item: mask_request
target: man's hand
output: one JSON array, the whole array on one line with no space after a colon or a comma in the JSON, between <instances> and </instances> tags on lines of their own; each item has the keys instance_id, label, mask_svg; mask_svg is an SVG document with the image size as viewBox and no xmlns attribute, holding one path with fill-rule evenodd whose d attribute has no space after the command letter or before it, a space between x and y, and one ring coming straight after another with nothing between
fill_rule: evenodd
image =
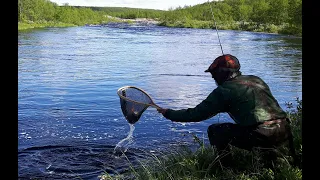
<instances>
[{"instance_id":1,"label":"man's hand","mask_svg":"<svg viewBox=\"0 0 320 180\"><path fill-rule=\"evenodd\" d=\"M164 109L160 108L156 110L163 115L166 113L167 109Z\"/></svg>"}]
</instances>

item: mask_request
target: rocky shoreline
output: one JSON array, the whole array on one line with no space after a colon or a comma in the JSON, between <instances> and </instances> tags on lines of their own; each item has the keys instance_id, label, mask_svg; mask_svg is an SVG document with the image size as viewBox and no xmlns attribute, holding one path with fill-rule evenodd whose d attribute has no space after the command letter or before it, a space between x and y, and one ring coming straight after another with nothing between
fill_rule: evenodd
<instances>
[{"instance_id":1,"label":"rocky shoreline","mask_svg":"<svg viewBox=\"0 0 320 180\"><path fill-rule=\"evenodd\" d=\"M159 21L154 19L144 18L128 19L124 19L116 17L111 16L107 16L108 18L113 19L117 21L124 22L130 22L139 24L152 25L156 25L160 23Z\"/></svg>"}]
</instances>

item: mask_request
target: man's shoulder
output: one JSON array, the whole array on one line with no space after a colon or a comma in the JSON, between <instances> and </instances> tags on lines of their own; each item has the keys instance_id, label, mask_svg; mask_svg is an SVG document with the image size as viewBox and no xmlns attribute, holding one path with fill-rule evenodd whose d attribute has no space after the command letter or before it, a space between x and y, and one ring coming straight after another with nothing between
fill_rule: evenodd
<instances>
[{"instance_id":1,"label":"man's shoulder","mask_svg":"<svg viewBox=\"0 0 320 180\"><path fill-rule=\"evenodd\" d=\"M238 76L238 79L261 79L259 76L255 75L242 75Z\"/></svg>"},{"instance_id":2,"label":"man's shoulder","mask_svg":"<svg viewBox=\"0 0 320 180\"><path fill-rule=\"evenodd\" d=\"M232 80L227 81L220 86L218 87L222 90L224 90L228 89L229 91L232 90L239 90L239 88L244 86L245 85L253 83L256 84L256 83L261 84L265 84L263 80L259 77L255 75L240 75L235 78L231 79Z\"/></svg>"},{"instance_id":3,"label":"man's shoulder","mask_svg":"<svg viewBox=\"0 0 320 180\"><path fill-rule=\"evenodd\" d=\"M263 79L256 75L241 75L237 77L233 80L236 80L233 82L242 81L251 81L263 83L264 81Z\"/></svg>"}]
</instances>

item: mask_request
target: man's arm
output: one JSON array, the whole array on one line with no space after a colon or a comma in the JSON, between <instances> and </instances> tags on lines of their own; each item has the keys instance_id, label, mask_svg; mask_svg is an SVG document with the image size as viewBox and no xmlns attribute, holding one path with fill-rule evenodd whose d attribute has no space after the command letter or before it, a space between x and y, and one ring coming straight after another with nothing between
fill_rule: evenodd
<instances>
[{"instance_id":1,"label":"man's arm","mask_svg":"<svg viewBox=\"0 0 320 180\"><path fill-rule=\"evenodd\" d=\"M197 122L208 119L213 116L225 110L225 104L226 104L224 95L223 94L219 88L217 88L210 93L208 97L195 107L193 108L183 109L179 110L167 109L159 109L158 112L163 114L164 117L173 121L178 122Z\"/></svg>"}]
</instances>

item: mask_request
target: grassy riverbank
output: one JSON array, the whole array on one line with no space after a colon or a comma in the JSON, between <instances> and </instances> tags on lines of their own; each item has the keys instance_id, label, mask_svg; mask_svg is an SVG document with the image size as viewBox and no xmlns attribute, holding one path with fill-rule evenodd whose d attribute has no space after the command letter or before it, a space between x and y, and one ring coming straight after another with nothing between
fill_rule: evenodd
<instances>
[{"instance_id":1,"label":"grassy riverbank","mask_svg":"<svg viewBox=\"0 0 320 180\"><path fill-rule=\"evenodd\" d=\"M278 26L271 24L263 24L249 23L231 22L218 26L218 30L236 30L256 32L260 32L280 34L292 35L300 37L302 36L301 31L297 28L286 26L287 25ZM213 22L209 21L187 20L189 21L183 21L171 22L173 23L163 21L158 23L159 26L173 27L182 28L187 28L210 29L215 29ZM29 29L39 28L62 27L67 27L80 26L74 24L58 22L18 22L18 31ZM131 23L135 20L116 20L108 22L129 23ZM92 25L99 25L102 23L96 23ZM106 22L102 24L109 23Z\"/></svg>"},{"instance_id":2,"label":"grassy riverbank","mask_svg":"<svg viewBox=\"0 0 320 180\"><path fill-rule=\"evenodd\" d=\"M278 26L271 24L262 24L243 22L226 22L228 23L220 24L218 27L219 30L236 30L256 32L263 32L268 33L283 34L292 35L300 37L302 36L302 31L298 28L287 25ZM174 21L176 22L161 21L157 24L160 26L172 27L183 28L187 28L210 29L215 29L213 21L186 20L184 21ZM34 22L30 21L28 22L18 22L18 31L23 30L37 28L63 27L79 26L75 24L59 22L49 21ZM135 21L135 20L115 18L111 18L107 21L102 23L97 22L92 25L96 25L105 24L110 22L127 23L131 23ZM81 26L86 25L84 24L79 25Z\"/></svg>"},{"instance_id":3,"label":"grassy riverbank","mask_svg":"<svg viewBox=\"0 0 320 180\"><path fill-rule=\"evenodd\" d=\"M221 180L226 179L249 180L281 180L285 179L290 180L302 180L302 140L301 133L302 111L302 100L297 99L298 104L296 108L292 108L292 104L288 103L288 114L292 122L291 126L292 126L294 138L294 145L298 161L297 166L294 166L292 157L288 155L289 151L285 144L277 150L280 155L277 160L273 170L266 167L266 163L262 160L260 152L258 150L251 152L233 147L232 150L232 163L227 166L224 165L221 160L223 157L218 156L215 149L210 146L203 144L201 140L195 136L194 137L195 141L199 143L199 148L194 151L187 147L181 147L180 149L164 153L161 156L152 154L144 161L140 161L140 164L131 166L128 172L124 174L114 175L104 174L101 178L102 180L111 179L116 180L125 179L128 177L139 180L174 180L178 179L191 180Z\"/></svg>"},{"instance_id":4,"label":"grassy riverbank","mask_svg":"<svg viewBox=\"0 0 320 180\"><path fill-rule=\"evenodd\" d=\"M18 22L18 31L23 30L39 28L43 28L58 27L68 27L77 26L73 24L64 23L60 22L54 22L50 21L52 22Z\"/></svg>"},{"instance_id":5,"label":"grassy riverbank","mask_svg":"<svg viewBox=\"0 0 320 180\"><path fill-rule=\"evenodd\" d=\"M217 26L218 30L237 30L255 32L261 32L270 33L281 34L292 35L300 37L302 36L302 32L301 28L291 26L288 24L286 24L279 26L272 24L262 24L251 22L225 22L218 25ZM160 26L175 27L184 28L188 28L209 29L215 29L214 22L210 21L190 20L185 19L187 20L177 21L163 21L159 23Z\"/></svg>"},{"instance_id":6,"label":"grassy riverbank","mask_svg":"<svg viewBox=\"0 0 320 180\"><path fill-rule=\"evenodd\" d=\"M35 22L31 21L24 21L22 22L18 22L18 31L32 29L39 28L43 28L62 27L70 27L81 26L88 25L85 23L77 24L60 22L56 21L39 21ZM131 20L122 20L118 18L105 18L107 19L103 22L92 22L87 24L90 25L98 25L105 24L110 22L127 23L132 23Z\"/></svg>"}]
</instances>

